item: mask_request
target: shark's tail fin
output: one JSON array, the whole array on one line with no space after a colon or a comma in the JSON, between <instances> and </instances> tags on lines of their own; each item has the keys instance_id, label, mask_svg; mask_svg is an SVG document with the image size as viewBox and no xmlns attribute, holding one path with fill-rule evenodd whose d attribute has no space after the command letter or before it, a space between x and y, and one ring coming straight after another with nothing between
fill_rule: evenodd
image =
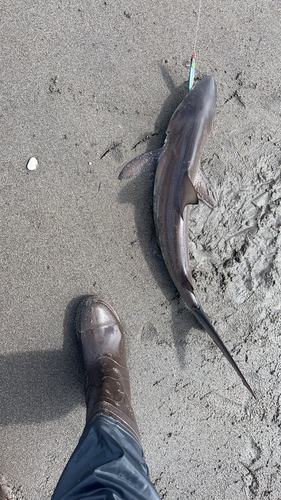
<instances>
[{"instance_id":1,"label":"shark's tail fin","mask_svg":"<svg viewBox=\"0 0 281 500\"><path fill-rule=\"evenodd\" d=\"M256 397L253 391L247 382L237 365L229 352L223 342L205 314L203 310L199 307L198 309L191 309L195 317L208 333L216 344L220 349L237 373L241 379L245 387L246 387L255 399Z\"/></svg>"}]
</instances>

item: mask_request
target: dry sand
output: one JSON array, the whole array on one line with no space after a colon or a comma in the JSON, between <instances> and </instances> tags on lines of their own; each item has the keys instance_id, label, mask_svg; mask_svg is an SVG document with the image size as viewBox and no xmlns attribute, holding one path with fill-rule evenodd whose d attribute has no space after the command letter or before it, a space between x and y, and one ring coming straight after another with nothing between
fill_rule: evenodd
<instances>
[{"instance_id":1,"label":"dry sand","mask_svg":"<svg viewBox=\"0 0 281 500\"><path fill-rule=\"evenodd\" d=\"M281 13L280 0L203 0L197 44L196 78L214 75L218 90L217 114L212 133L203 155L203 169L220 200L215 211L202 204L191 211L191 259L197 291L203 306L258 396L254 401L223 356L178 299L174 287L161 260L153 252L154 233L151 212L152 179L142 178L120 184L117 177L123 165L137 155L162 145L168 120L187 90L188 71L185 66L193 50L199 1L160 1L78 0L2 0L1 13L1 283L1 452L0 471L15 498L27 500L48 500L81 433L85 419L82 372L72 325L76 306L82 295L93 294L111 302L124 322L134 406L151 475L162 500L281 500L280 463L280 331L281 218L280 137ZM32 155L38 159L38 169L29 172L25 166Z\"/></svg>"}]
</instances>

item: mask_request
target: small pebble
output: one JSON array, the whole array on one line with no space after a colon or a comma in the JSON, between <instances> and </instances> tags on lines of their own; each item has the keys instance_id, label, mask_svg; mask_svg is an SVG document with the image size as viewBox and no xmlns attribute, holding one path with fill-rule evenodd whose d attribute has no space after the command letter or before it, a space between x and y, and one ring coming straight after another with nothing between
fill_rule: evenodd
<instances>
[{"instance_id":1,"label":"small pebble","mask_svg":"<svg viewBox=\"0 0 281 500\"><path fill-rule=\"evenodd\" d=\"M31 171L36 170L37 166L38 166L38 162L36 158L34 157L30 158L30 159L27 164L27 169Z\"/></svg>"},{"instance_id":2,"label":"small pebble","mask_svg":"<svg viewBox=\"0 0 281 500\"><path fill-rule=\"evenodd\" d=\"M90 165L91 167L92 163L91 160L90 162L89 160L88 165Z\"/></svg>"}]
</instances>

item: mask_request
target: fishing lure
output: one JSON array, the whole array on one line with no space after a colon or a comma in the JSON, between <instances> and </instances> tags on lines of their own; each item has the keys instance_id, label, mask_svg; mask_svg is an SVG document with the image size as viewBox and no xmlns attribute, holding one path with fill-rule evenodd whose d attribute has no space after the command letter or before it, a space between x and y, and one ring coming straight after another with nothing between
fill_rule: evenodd
<instances>
[{"instance_id":1,"label":"fishing lure","mask_svg":"<svg viewBox=\"0 0 281 500\"><path fill-rule=\"evenodd\" d=\"M189 82L189 91L191 91L193 87L194 82L195 68L195 59L196 53L195 51L191 57L190 67Z\"/></svg>"}]
</instances>

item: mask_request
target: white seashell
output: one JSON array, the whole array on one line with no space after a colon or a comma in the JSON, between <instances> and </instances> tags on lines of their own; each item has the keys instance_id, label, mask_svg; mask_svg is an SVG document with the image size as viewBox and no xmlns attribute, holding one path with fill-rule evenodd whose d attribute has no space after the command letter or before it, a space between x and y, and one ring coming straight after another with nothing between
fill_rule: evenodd
<instances>
[{"instance_id":1,"label":"white seashell","mask_svg":"<svg viewBox=\"0 0 281 500\"><path fill-rule=\"evenodd\" d=\"M38 165L38 162L36 158L34 157L30 158L30 159L27 164L27 169L33 171L34 169L35 171Z\"/></svg>"}]
</instances>

